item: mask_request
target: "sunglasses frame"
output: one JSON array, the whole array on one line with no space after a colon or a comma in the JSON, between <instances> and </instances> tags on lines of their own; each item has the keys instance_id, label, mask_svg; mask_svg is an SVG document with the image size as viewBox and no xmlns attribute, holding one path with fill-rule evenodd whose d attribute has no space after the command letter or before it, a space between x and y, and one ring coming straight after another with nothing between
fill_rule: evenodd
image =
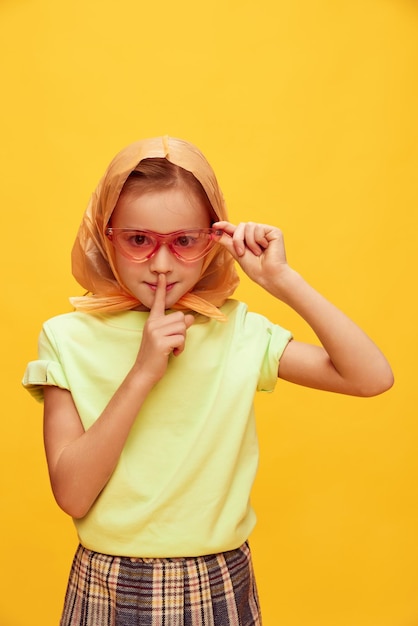
<instances>
[{"instance_id":1,"label":"sunglasses frame","mask_svg":"<svg viewBox=\"0 0 418 626\"><path fill-rule=\"evenodd\" d=\"M105 235L120 252L125 257L135 262L140 263L144 262L150 259L155 255L162 245L167 245L171 253L178 259L185 263L197 261L207 255L213 247L217 244L223 233L221 229L207 228L186 229L164 234L156 233L156 232L144 229L124 228L114 228L110 226L106 228ZM121 233L135 233L148 236L155 241L155 246L150 253L140 260L125 250L118 240ZM207 245L204 250L194 257L186 259L174 248L173 241L183 235L187 235L194 233L210 235Z\"/></svg>"}]
</instances>

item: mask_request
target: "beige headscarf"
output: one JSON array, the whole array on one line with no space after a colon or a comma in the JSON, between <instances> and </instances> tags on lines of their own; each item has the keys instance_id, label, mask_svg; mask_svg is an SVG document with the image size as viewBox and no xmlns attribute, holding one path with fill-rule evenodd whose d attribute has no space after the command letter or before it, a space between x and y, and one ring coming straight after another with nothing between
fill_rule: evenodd
<instances>
[{"instance_id":1,"label":"beige headscarf","mask_svg":"<svg viewBox=\"0 0 418 626\"><path fill-rule=\"evenodd\" d=\"M123 284L115 268L113 246L104 233L125 182L129 175L143 159L157 157L166 159L192 173L202 185L219 220L227 219L225 203L214 173L204 156L196 147L185 141L165 136L138 141L128 146L115 156L91 198L78 232L72 251L72 271L75 278L91 295L69 298L75 309L87 312L113 312L133 309L140 305L139 301ZM234 265L234 260L224 247L217 245L205 258L200 279L191 292L184 295L173 308L193 311L222 321L226 318L218 309L234 291L239 281Z\"/></svg>"}]
</instances>

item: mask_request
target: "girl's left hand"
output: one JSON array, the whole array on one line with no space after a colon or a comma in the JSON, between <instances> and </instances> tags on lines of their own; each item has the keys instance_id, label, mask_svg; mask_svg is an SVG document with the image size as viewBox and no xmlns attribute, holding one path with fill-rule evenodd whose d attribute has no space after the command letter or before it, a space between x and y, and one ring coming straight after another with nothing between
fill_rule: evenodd
<instances>
[{"instance_id":1,"label":"girl's left hand","mask_svg":"<svg viewBox=\"0 0 418 626\"><path fill-rule=\"evenodd\" d=\"M250 278L268 290L272 280L276 283L280 278L280 274L288 269L283 236L279 228L268 225L251 222L243 222L236 226L226 221L220 221L213 224L213 228L225 231L220 242L231 254Z\"/></svg>"}]
</instances>

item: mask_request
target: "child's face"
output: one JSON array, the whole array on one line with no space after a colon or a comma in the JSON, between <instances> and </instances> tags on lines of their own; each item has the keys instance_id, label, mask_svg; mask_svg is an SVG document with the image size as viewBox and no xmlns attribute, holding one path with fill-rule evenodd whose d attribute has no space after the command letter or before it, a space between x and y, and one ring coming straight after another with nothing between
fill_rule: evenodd
<instances>
[{"instance_id":1,"label":"child's face","mask_svg":"<svg viewBox=\"0 0 418 626\"><path fill-rule=\"evenodd\" d=\"M112 228L124 228L153 231L160 234L166 234L181 230L208 228L210 224L209 214L202 200L188 190L181 187L137 194L134 190L123 193L120 197L111 218ZM166 308L170 308L185 294L191 290L200 278L204 259L186 263L174 256L167 245L161 245L152 258L139 263L127 258L115 247L115 265L120 277L124 284L143 305L142 310L150 310L154 298L158 274L163 272L167 277Z\"/></svg>"}]
</instances>

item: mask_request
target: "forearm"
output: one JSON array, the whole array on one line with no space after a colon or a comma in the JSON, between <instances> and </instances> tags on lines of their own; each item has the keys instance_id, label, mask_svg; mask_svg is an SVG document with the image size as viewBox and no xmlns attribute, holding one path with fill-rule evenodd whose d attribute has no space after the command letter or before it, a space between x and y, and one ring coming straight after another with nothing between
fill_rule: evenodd
<instances>
[{"instance_id":1,"label":"forearm","mask_svg":"<svg viewBox=\"0 0 418 626\"><path fill-rule=\"evenodd\" d=\"M391 386L393 380L392 375L388 362L380 350L361 328L319 293L296 272L287 266L280 274L280 280L270 279L263 285L273 295L288 305L309 324L315 333L324 349L334 370L341 380L343 392L358 395L373 395L382 391Z\"/></svg>"}]
</instances>

